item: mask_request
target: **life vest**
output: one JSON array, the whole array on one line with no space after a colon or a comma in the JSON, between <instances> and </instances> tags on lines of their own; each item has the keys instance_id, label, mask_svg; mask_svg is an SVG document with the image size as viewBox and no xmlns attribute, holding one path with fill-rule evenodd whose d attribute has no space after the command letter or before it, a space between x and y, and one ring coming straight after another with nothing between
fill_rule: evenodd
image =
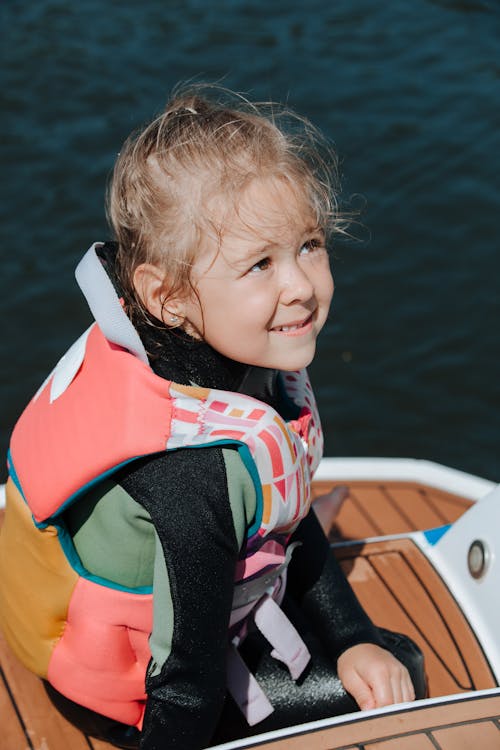
<instances>
[{"instance_id":1,"label":"life vest","mask_svg":"<svg viewBox=\"0 0 500 750\"><path fill-rule=\"evenodd\" d=\"M305 371L282 374L285 391L301 410L298 419L287 423L269 406L243 394L175 384L152 373L138 336L123 310L92 246L80 264L76 275L97 320L67 352L20 417L11 438L6 516L0 542L0 618L7 640L22 662L71 700L126 724L141 726L145 704L144 679L150 656L148 641L152 628L152 594L150 588L128 589L114 582L96 577L83 568L63 521L64 510L119 467L142 456L187 447L235 444L254 482L257 499L257 515L248 535L245 558L238 566L230 634L237 640L243 635L249 612L275 647L277 658L283 658L270 621L274 618L293 641L294 637L276 604L281 598L287 559L286 540L310 506L309 480L321 457L322 435L313 394ZM238 702L247 704L251 724L257 722L271 711L253 678ZM230 684L241 685L241 665L234 653L230 660ZM309 656L303 649L295 663L287 662L293 677L300 675Z\"/></svg>"}]
</instances>

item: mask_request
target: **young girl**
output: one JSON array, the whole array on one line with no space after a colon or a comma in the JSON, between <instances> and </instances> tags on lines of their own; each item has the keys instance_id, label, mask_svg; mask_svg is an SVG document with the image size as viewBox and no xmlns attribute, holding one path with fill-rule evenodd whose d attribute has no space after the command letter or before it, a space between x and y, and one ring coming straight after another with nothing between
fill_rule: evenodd
<instances>
[{"instance_id":1,"label":"young girl","mask_svg":"<svg viewBox=\"0 0 500 750\"><path fill-rule=\"evenodd\" d=\"M319 157L313 127L296 116L264 111L237 99L229 106L198 90L178 93L158 118L128 139L119 155L109 190L108 209L116 241L92 246L79 265L76 276L96 321L64 356L21 416L12 436L6 517L0 543L0 612L7 640L26 665L45 679L50 697L69 718L86 730L124 747L199 749L231 738L351 711L410 700L424 693L421 655L408 638L377 629L364 613L329 550L328 542L310 506L310 481L322 453L321 427L305 369L314 357L317 336L327 320L333 289L326 244L340 224L331 192L331 166Z\"/></svg>"}]
</instances>

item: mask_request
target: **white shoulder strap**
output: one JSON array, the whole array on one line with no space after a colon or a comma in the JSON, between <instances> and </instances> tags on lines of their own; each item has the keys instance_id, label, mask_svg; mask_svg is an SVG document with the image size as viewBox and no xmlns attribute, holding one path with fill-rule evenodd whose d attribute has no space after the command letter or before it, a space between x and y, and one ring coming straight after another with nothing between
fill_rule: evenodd
<instances>
[{"instance_id":1,"label":"white shoulder strap","mask_svg":"<svg viewBox=\"0 0 500 750\"><path fill-rule=\"evenodd\" d=\"M78 284L100 329L108 340L127 349L145 363L148 364L147 354L136 330L124 311L114 289L113 285L96 253L96 248L100 247L102 243L94 243L83 257L76 268L75 275Z\"/></svg>"}]
</instances>

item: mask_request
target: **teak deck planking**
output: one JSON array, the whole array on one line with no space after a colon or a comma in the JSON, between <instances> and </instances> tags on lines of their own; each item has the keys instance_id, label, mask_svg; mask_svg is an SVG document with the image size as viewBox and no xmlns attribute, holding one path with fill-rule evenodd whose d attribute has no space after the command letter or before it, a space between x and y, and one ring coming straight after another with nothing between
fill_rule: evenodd
<instances>
[{"instance_id":1,"label":"teak deck planking","mask_svg":"<svg viewBox=\"0 0 500 750\"><path fill-rule=\"evenodd\" d=\"M496 685L492 672L474 634L450 592L432 566L413 542L407 539L390 539L338 548L336 552L350 583L367 612L376 624L409 635L422 649L425 659L429 696L434 697L478 689L492 688Z\"/></svg>"},{"instance_id":2,"label":"teak deck planking","mask_svg":"<svg viewBox=\"0 0 500 750\"><path fill-rule=\"evenodd\" d=\"M350 481L345 483L349 489L349 497L342 506L331 535L331 541L364 539L383 535L404 533L437 527L451 523L461 516L473 502L454 494L413 482ZM329 491L335 485L330 481L318 481L313 484L313 495L318 496Z\"/></svg>"},{"instance_id":3,"label":"teak deck planking","mask_svg":"<svg viewBox=\"0 0 500 750\"><path fill-rule=\"evenodd\" d=\"M473 633L441 580L413 543L408 540L385 540L339 547L337 554L352 586L370 615L378 625L406 633L415 639L425 653L430 696L436 696L495 686L495 681ZM431 707L351 722L303 736L260 744L255 747L277 750L362 750L476 750L476 746L489 750L500 748L500 697L481 699L479 709L474 701L451 702L449 706ZM413 483L349 482L350 496L343 506L331 535L332 540L352 540L429 528L452 522L470 505L470 501L452 494ZM8 650L4 640L0 637L0 748L8 750L111 750L111 745L85 736L65 720L52 706L39 679L27 671ZM332 482L317 482L314 489L316 495L331 490Z\"/></svg>"}]
</instances>

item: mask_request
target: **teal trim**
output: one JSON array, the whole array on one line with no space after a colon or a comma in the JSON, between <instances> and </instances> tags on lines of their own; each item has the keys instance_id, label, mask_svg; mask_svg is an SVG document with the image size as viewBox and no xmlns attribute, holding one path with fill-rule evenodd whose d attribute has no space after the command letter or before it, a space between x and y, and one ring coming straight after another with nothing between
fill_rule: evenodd
<instances>
[{"instance_id":1,"label":"teal trim","mask_svg":"<svg viewBox=\"0 0 500 750\"><path fill-rule=\"evenodd\" d=\"M81 496L90 490L100 482L108 478L123 467L150 454L143 454L127 459L99 475L84 485L64 501L64 502L53 516L49 519L51 522L60 515ZM216 445L233 444L239 444L239 441L227 439L216 441L199 445L190 445L185 447L194 448L212 447ZM38 527L42 528L48 524L44 522L39 523L35 522ZM180 448L173 448L165 450L177 450Z\"/></svg>"},{"instance_id":2,"label":"teal trim","mask_svg":"<svg viewBox=\"0 0 500 750\"><path fill-rule=\"evenodd\" d=\"M69 497L64 502L53 516L43 521L37 521L33 518L34 523L37 528L44 529L50 524L57 525L54 520L60 515L83 494L103 480L110 476L124 466L131 462L145 456L141 455L126 460L96 477L92 480L83 486ZM26 503L26 498L22 489L21 484L14 466L11 453L9 449L7 456L9 474Z\"/></svg>"},{"instance_id":3,"label":"teal trim","mask_svg":"<svg viewBox=\"0 0 500 750\"><path fill-rule=\"evenodd\" d=\"M34 524L38 529L42 530L46 528L51 524L50 520L38 522L32 514L32 519Z\"/></svg>"},{"instance_id":4,"label":"teal trim","mask_svg":"<svg viewBox=\"0 0 500 750\"><path fill-rule=\"evenodd\" d=\"M71 537L63 523L54 520L81 495L125 465L144 456L137 456L122 463L97 477L83 487L66 500L53 518L48 520L56 526L58 531L60 544L69 563L76 573L82 577L103 586L122 591L139 594L147 594L152 593L152 587L146 587L128 588L108 579L92 574L84 568L76 551ZM263 509L263 501L261 484L256 465L246 444L239 441L228 439L224 439L198 445L192 445L188 448L200 448L224 445L236 445L241 458L251 477L256 491L256 513L254 521L248 535L256 533L260 527ZM39 524L35 522L38 527L46 527L48 523ZM169 450L178 450L177 447Z\"/></svg>"},{"instance_id":5,"label":"teal trim","mask_svg":"<svg viewBox=\"0 0 500 750\"><path fill-rule=\"evenodd\" d=\"M41 529L45 528L50 524L56 527L60 544L65 556L73 570L80 576L99 585L125 592L139 594L152 594L152 587L145 586L133 588L127 587L89 572L83 565L75 549L72 538L63 522L58 517L81 496L96 485L110 476L124 466L145 456L141 455L127 460L96 477L70 496L52 517L40 523L33 519L36 526ZM223 445L236 445L244 463L250 474L256 490L258 515L257 529L259 528L263 505L260 481L255 464L248 448L245 444L235 440L223 439L200 445L189 446L189 448L199 448ZM13 473L13 479L22 494L19 480L10 461Z\"/></svg>"},{"instance_id":6,"label":"teal trim","mask_svg":"<svg viewBox=\"0 0 500 750\"><path fill-rule=\"evenodd\" d=\"M79 576L102 586L113 589L129 593L138 594L151 594L153 590L152 586L143 586L134 588L126 587L108 579L92 574L84 568L74 546L71 536L63 523L55 523L58 533L59 542L68 561L71 566Z\"/></svg>"},{"instance_id":7,"label":"teal trim","mask_svg":"<svg viewBox=\"0 0 500 750\"><path fill-rule=\"evenodd\" d=\"M252 525L248 531L246 536L250 537L258 531L261 525L263 512L263 503L262 486L256 464L247 445L243 443L238 446L238 451L243 462L252 479L256 494L256 506L255 517Z\"/></svg>"},{"instance_id":8,"label":"teal trim","mask_svg":"<svg viewBox=\"0 0 500 750\"><path fill-rule=\"evenodd\" d=\"M140 594L152 593L152 587L145 587L129 588L92 574L84 568L73 544L71 537L63 523L57 520L62 513L82 495L127 464L144 457L144 454L126 460L96 477L70 496L60 507L54 515L41 523L33 519L36 528L43 529L50 525L54 525L58 531L60 544L69 563L78 575L97 584L118 590ZM261 525L263 510L263 500L261 483L255 462L247 445L243 442L232 439L221 439L208 443L186 446L192 449L228 445L236 446L242 460L252 479L256 493L256 512L254 520L248 534L250 536L256 533ZM24 498L21 486L13 465L12 458L9 452L8 459L12 478ZM177 450L181 448L174 448L168 450Z\"/></svg>"},{"instance_id":9,"label":"teal trim","mask_svg":"<svg viewBox=\"0 0 500 750\"><path fill-rule=\"evenodd\" d=\"M22 488L19 478L15 469L11 453L9 448L7 456L7 460L9 475L13 482L15 486L18 490L22 498L26 505L28 505L28 503ZM37 522L32 514L32 520L36 527L40 529L44 529L48 526L48 522Z\"/></svg>"},{"instance_id":10,"label":"teal trim","mask_svg":"<svg viewBox=\"0 0 500 750\"><path fill-rule=\"evenodd\" d=\"M19 478L15 469L11 453L9 447L7 454L7 463L9 475L20 493L26 502L26 499L23 491L21 485Z\"/></svg>"},{"instance_id":11,"label":"teal trim","mask_svg":"<svg viewBox=\"0 0 500 750\"><path fill-rule=\"evenodd\" d=\"M440 527L434 528L423 532L424 536L429 544L434 545L438 542L447 531L451 528L451 524L447 524Z\"/></svg>"},{"instance_id":12,"label":"teal trim","mask_svg":"<svg viewBox=\"0 0 500 750\"><path fill-rule=\"evenodd\" d=\"M84 568L78 555L74 547L71 537L63 523L55 521L53 518L43 522L37 522L33 517L33 522L37 528L43 529L50 525L54 525L58 532L58 538L64 553L69 563L78 575L99 585L118 590L130 593L143 594L148 594L152 593L152 587L145 587L129 588L116 583L110 580L92 574ZM129 461L126 461L113 469L98 477L69 498L64 504L58 512L57 516L82 493ZM10 451L8 453L8 459L9 474L26 503L26 501L19 479L15 470Z\"/></svg>"},{"instance_id":13,"label":"teal trim","mask_svg":"<svg viewBox=\"0 0 500 750\"><path fill-rule=\"evenodd\" d=\"M83 486L69 497L64 502L53 516L51 517L52 521L62 513L82 495L87 492L103 480L104 480L126 465L147 455L148 454L133 457L120 463L94 478Z\"/></svg>"}]
</instances>

